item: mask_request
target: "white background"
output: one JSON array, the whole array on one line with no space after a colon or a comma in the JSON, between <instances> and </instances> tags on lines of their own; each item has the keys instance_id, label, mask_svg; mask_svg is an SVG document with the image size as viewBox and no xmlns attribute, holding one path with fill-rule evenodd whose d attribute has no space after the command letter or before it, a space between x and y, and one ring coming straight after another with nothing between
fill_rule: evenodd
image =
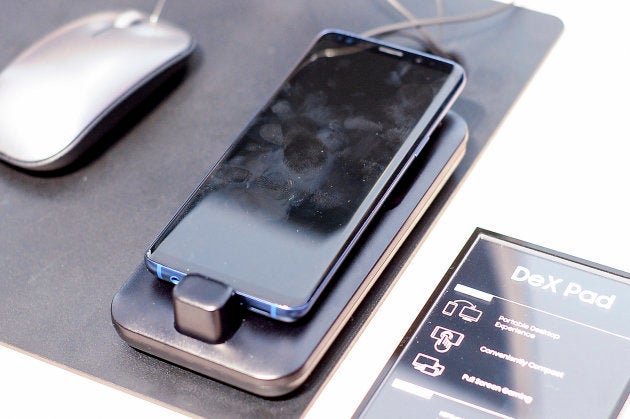
<instances>
[{"instance_id":1,"label":"white background","mask_svg":"<svg viewBox=\"0 0 630 419\"><path fill-rule=\"evenodd\" d=\"M630 272L630 202L627 185L630 179L630 132L628 128L630 88L628 65L630 61L630 9L625 3L612 1L586 2L563 2L521 1L519 5L560 17L565 26L564 32L544 63L511 111L415 256L309 412L313 416L349 417L354 410L433 290L476 227L481 227L602 264Z\"/></svg>"}]
</instances>

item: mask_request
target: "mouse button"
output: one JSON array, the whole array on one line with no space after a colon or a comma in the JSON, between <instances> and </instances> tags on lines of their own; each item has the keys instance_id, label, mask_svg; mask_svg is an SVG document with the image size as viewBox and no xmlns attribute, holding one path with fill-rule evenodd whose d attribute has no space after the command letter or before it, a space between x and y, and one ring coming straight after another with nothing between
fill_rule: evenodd
<instances>
[{"instance_id":1,"label":"mouse button","mask_svg":"<svg viewBox=\"0 0 630 419\"><path fill-rule=\"evenodd\" d=\"M129 10L119 14L115 19L113 23L113 27L120 29L127 28L141 23L147 20L147 16L144 14L136 10Z\"/></svg>"},{"instance_id":2,"label":"mouse button","mask_svg":"<svg viewBox=\"0 0 630 419\"><path fill-rule=\"evenodd\" d=\"M81 43L81 40L90 38L92 34L103 30L107 27L111 27L112 17L112 13L99 13L69 23L53 31L41 38L26 49L11 62L6 68L12 67L17 64L26 63L32 61L45 62L48 57L55 56L67 46L73 44Z\"/></svg>"},{"instance_id":3,"label":"mouse button","mask_svg":"<svg viewBox=\"0 0 630 419\"><path fill-rule=\"evenodd\" d=\"M113 12L102 12L90 15L80 18L65 25L48 35L45 39L66 38L75 40L75 42L79 42L83 38L88 38L107 30L112 27L112 23L119 14L119 12Z\"/></svg>"},{"instance_id":4,"label":"mouse button","mask_svg":"<svg viewBox=\"0 0 630 419\"><path fill-rule=\"evenodd\" d=\"M192 42L191 36L187 33L172 27L160 26L149 24L145 25L141 25L133 28L134 34L139 41L141 38L143 44L151 45L155 48L160 49L173 49L178 50L183 49Z\"/></svg>"}]
</instances>

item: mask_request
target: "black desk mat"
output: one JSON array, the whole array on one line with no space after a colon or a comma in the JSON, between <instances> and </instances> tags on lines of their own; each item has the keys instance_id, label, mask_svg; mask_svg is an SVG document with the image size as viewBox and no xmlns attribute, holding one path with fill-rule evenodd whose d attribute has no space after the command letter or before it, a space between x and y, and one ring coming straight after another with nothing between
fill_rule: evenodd
<instances>
[{"instance_id":1,"label":"black desk mat","mask_svg":"<svg viewBox=\"0 0 630 419\"><path fill-rule=\"evenodd\" d=\"M166 98L143 108L110 136L111 144L92 162L67 175L50 178L34 177L0 164L0 263L4 274L0 282L0 341L196 414L297 416L303 411L352 338L467 172L562 30L562 24L556 18L518 8L484 20L433 30L445 47L461 57L468 72L469 84L454 109L467 120L471 133L467 154L450 182L403 247L314 375L296 395L280 400L263 399L226 386L217 387L211 380L130 349L112 328L109 311L112 298L141 260L144 250L204 174L289 71L318 31L329 26L357 32L400 19L384 0L228 2L189 1L168 3L163 18L190 29L200 46L184 79L170 90L161 92ZM53 3L29 0L7 4L0 16L0 66L4 66L20 51L42 35L71 20L96 11L134 7L151 11L154 1L82 1L60 0ZM496 4L481 0L455 0L444 3L447 15L492 8ZM406 4L419 17L435 14L434 1L425 0ZM411 38L399 37L389 39L414 47Z\"/></svg>"}]
</instances>

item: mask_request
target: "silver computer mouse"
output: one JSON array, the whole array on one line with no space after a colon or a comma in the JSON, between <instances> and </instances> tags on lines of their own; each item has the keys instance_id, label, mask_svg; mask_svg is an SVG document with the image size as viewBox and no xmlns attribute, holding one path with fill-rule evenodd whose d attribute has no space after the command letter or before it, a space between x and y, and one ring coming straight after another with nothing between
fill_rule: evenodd
<instances>
[{"instance_id":1,"label":"silver computer mouse","mask_svg":"<svg viewBox=\"0 0 630 419\"><path fill-rule=\"evenodd\" d=\"M142 12L131 10L120 12L104 12L84 17L59 28L31 46L10 63L0 74L0 159L25 169L37 171L48 171L63 168L74 161L120 118L121 105L140 96L144 87L154 85L153 81L166 74L187 58L196 46L193 39L186 31L162 21L155 22Z\"/></svg>"}]
</instances>

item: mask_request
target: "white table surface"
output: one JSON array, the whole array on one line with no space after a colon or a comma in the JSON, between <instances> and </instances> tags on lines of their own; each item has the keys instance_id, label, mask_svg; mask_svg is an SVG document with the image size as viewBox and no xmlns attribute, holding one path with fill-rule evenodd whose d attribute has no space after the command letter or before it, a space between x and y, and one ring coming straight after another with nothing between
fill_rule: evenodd
<instances>
[{"instance_id":1,"label":"white table surface","mask_svg":"<svg viewBox=\"0 0 630 419\"><path fill-rule=\"evenodd\" d=\"M628 65L630 61L630 6L614 1L588 2L546 1L518 1L523 6L560 17L565 25L564 33L491 140L474 167L412 259L394 287L368 324L309 411L311 417L346 417L351 415L431 293L477 226L625 271L630 272L630 199L627 186L630 175L630 132L627 127L630 92Z\"/></svg>"},{"instance_id":2,"label":"white table surface","mask_svg":"<svg viewBox=\"0 0 630 419\"><path fill-rule=\"evenodd\" d=\"M309 417L349 417L453 260L476 227L481 227L625 271L630 272L630 200L627 185L630 179L630 107L627 103L630 93L629 63L630 59L630 6L625 2L609 0L586 2L524 0L519 5L559 17L565 24L564 33L490 142L390 292L318 396L308 412ZM0 342L0 389L4 417L79 415L93 417L132 416L175 417L178 413L97 380L7 347Z\"/></svg>"}]
</instances>

